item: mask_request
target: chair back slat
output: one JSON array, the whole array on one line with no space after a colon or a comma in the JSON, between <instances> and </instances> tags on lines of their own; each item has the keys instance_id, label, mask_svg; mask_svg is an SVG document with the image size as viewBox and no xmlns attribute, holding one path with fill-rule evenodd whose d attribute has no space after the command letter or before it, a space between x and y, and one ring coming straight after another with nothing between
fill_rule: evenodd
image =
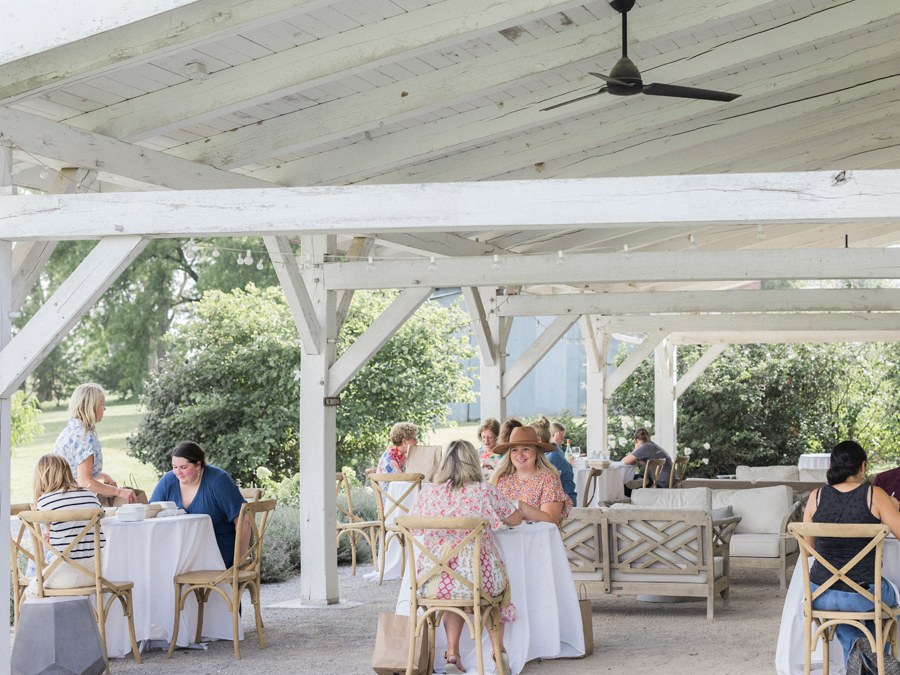
<instances>
[{"instance_id":1,"label":"chair back slat","mask_svg":"<svg viewBox=\"0 0 900 675\"><path fill-rule=\"evenodd\" d=\"M672 473L670 473L669 482L669 488L676 487L675 478L676 472L678 476L678 481L677 485L680 485L685 479L686 470L690 457L679 457L674 460Z\"/></svg>"},{"instance_id":2,"label":"chair back slat","mask_svg":"<svg viewBox=\"0 0 900 675\"><path fill-rule=\"evenodd\" d=\"M603 469L597 468L591 468L591 470L586 485L585 493L583 500L582 507L587 507L592 501L595 495L599 493L597 481L603 474Z\"/></svg>"},{"instance_id":3,"label":"chair back slat","mask_svg":"<svg viewBox=\"0 0 900 675\"><path fill-rule=\"evenodd\" d=\"M666 460L662 459L654 459L645 461L645 468L642 487L647 488L647 487L654 488L658 487L658 482L661 471L664 466ZM652 480L652 485L648 485L648 480Z\"/></svg>"},{"instance_id":4,"label":"chair back slat","mask_svg":"<svg viewBox=\"0 0 900 675\"><path fill-rule=\"evenodd\" d=\"M247 503L242 506L236 526L236 534L233 564L231 568L223 572L221 576L222 582L232 576L232 583L237 583L240 571L251 571L258 572L261 565L261 547L263 538L269 524L269 516L275 509L277 505L277 499L270 499L261 501ZM250 542L246 554L240 555L242 543L243 523L249 520L251 530L250 535ZM257 514L262 514L259 523L257 523Z\"/></svg>"},{"instance_id":5,"label":"chair back slat","mask_svg":"<svg viewBox=\"0 0 900 675\"><path fill-rule=\"evenodd\" d=\"M336 503L337 509L347 517L349 523L357 522L361 522L362 519L354 515L351 492L349 480L344 473L336 473ZM346 496L346 508L341 504L340 499L342 487Z\"/></svg>"},{"instance_id":6,"label":"chair back slat","mask_svg":"<svg viewBox=\"0 0 900 675\"><path fill-rule=\"evenodd\" d=\"M378 517L382 524L396 512L402 512L401 516L409 514L409 508L402 503L411 494L419 491L424 475L420 473L412 473L390 474L370 473L367 477L376 494L376 507L378 511ZM383 484L388 484L393 482L407 482L411 483L401 496L396 498L391 495Z\"/></svg>"},{"instance_id":7,"label":"chair back slat","mask_svg":"<svg viewBox=\"0 0 900 675\"><path fill-rule=\"evenodd\" d=\"M244 499L249 502L253 502L258 501L264 496L265 490L261 488L252 487L248 488L239 488L239 491Z\"/></svg>"}]
</instances>

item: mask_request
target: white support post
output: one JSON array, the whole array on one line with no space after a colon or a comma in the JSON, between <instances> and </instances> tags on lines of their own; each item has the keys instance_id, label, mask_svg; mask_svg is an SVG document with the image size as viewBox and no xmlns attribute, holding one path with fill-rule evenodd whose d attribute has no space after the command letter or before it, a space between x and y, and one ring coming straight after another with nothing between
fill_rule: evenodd
<instances>
[{"instance_id":1,"label":"white support post","mask_svg":"<svg viewBox=\"0 0 900 675\"><path fill-rule=\"evenodd\" d=\"M368 256L374 246L374 239L370 237L354 237L347 254L346 259L349 262L360 260ZM336 323L336 333L339 335L350 306L354 293L353 289L352 290L340 291L337 296Z\"/></svg>"},{"instance_id":2,"label":"white support post","mask_svg":"<svg viewBox=\"0 0 900 675\"><path fill-rule=\"evenodd\" d=\"M306 352L312 354L318 354L320 341L319 326L307 289L303 282L293 251L287 237L278 236L276 237L264 237L264 241L273 263L276 274L280 282Z\"/></svg>"},{"instance_id":3,"label":"white support post","mask_svg":"<svg viewBox=\"0 0 900 675\"><path fill-rule=\"evenodd\" d=\"M338 361L330 368L327 389L327 396L338 396L340 392L350 381L387 342L396 332L431 296L434 288L424 288L406 289L391 303L342 355Z\"/></svg>"},{"instance_id":4,"label":"white support post","mask_svg":"<svg viewBox=\"0 0 900 675\"><path fill-rule=\"evenodd\" d=\"M0 351L0 397L10 396L46 356L63 338L136 257L144 250L151 240L137 235L103 238L28 322L10 343Z\"/></svg>"},{"instance_id":5,"label":"white support post","mask_svg":"<svg viewBox=\"0 0 900 675\"><path fill-rule=\"evenodd\" d=\"M680 398L686 390L711 364L729 345L724 344L717 344L709 347L685 374L677 382L675 388L675 399Z\"/></svg>"},{"instance_id":6,"label":"white support post","mask_svg":"<svg viewBox=\"0 0 900 675\"><path fill-rule=\"evenodd\" d=\"M667 336L655 349L655 429L656 443L665 449L673 459L677 456L677 423L676 410L677 400L675 395L676 359L676 347Z\"/></svg>"},{"instance_id":7,"label":"white support post","mask_svg":"<svg viewBox=\"0 0 900 675\"><path fill-rule=\"evenodd\" d=\"M496 357L492 366L482 361L480 365L481 394L480 407L480 417L482 421L492 417L502 424L506 418L506 397L503 390L503 378L506 371L506 345L511 325L511 319L502 319L497 312L489 313L497 307L496 287L478 288L478 293L483 307L487 307L489 314L486 320L488 331L493 344L492 350Z\"/></svg>"},{"instance_id":8,"label":"white support post","mask_svg":"<svg viewBox=\"0 0 900 675\"><path fill-rule=\"evenodd\" d=\"M607 424L608 400L605 395L607 371L607 356L609 348L610 338L610 333L602 333L599 340L593 330L589 317L583 315L579 322L584 341L587 359L587 398L586 405L587 427L587 450L589 454L598 450L604 452L607 448Z\"/></svg>"},{"instance_id":9,"label":"white support post","mask_svg":"<svg viewBox=\"0 0 900 675\"><path fill-rule=\"evenodd\" d=\"M11 469L11 392L0 395L0 518L4 523L9 521L10 513ZM8 241L0 241L0 350L4 350L11 339L11 321L9 314L12 310L12 243ZM11 147L0 142L0 198L13 194L11 175L12 159ZM9 640L0 640L0 675L9 675L11 668ZM0 557L3 561L2 566L7 567L5 578L10 578L10 538L3 535L0 539ZM7 598L6 602L0 600L0 606L8 607L10 601L9 584L3 583Z\"/></svg>"},{"instance_id":10,"label":"white support post","mask_svg":"<svg viewBox=\"0 0 900 675\"><path fill-rule=\"evenodd\" d=\"M508 397L515 388L578 320L579 316L558 316L515 362L503 376L502 380L503 396Z\"/></svg>"},{"instance_id":11,"label":"white support post","mask_svg":"<svg viewBox=\"0 0 900 675\"><path fill-rule=\"evenodd\" d=\"M334 359L336 292L324 290L322 283L314 283L315 268L304 272L302 281L309 295L317 324L316 344L303 343L304 351L301 362L300 426L301 443L299 457L300 488L301 552L301 600L303 604L318 605L335 604L340 600L337 571L337 550L335 544L336 518L336 499L334 485L336 458L336 408L325 404L329 380L329 371ZM302 249L314 264L320 264L335 251L335 236L304 236L301 240Z\"/></svg>"}]
</instances>

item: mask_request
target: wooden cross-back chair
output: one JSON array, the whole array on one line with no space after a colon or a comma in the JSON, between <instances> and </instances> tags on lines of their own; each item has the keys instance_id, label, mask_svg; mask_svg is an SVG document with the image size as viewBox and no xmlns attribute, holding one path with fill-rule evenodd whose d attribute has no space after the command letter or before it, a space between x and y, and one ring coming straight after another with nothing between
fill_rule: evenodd
<instances>
[{"instance_id":1,"label":"wooden cross-back chair","mask_svg":"<svg viewBox=\"0 0 900 675\"><path fill-rule=\"evenodd\" d=\"M246 501L251 502L256 502L261 500L265 493L265 490L261 488L249 487L251 488L239 488L239 492Z\"/></svg>"},{"instance_id":2,"label":"wooden cross-back chair","mask_svg":"<svg viewBox=\"0 0 900 675\"><path fill-rule=\"evenodd\" d=\"M351 545L352 567L352 576L356 574L357 552L357 545L361 537L367 541L371 549L373 558L377 569L376 543L380 526L380 521L365 521L354 513L349 481L345 473L336 473L336 489L337 509L347 517L347 522L337 522L337 543L339 547L341 538L346 535ZM340 495L343 487L346 497L346 508L340 503Z\"/></svg>"},{"instance_id":3,"label":"wooden cross-back chair","mask_svg":"<svg viewBox=\"0 0 900 675\"><path fill-rule=\"evenodd\" d=\"M804 673L809 675L811 667L811 656L821 636L823 640L823 675L829 675L829 644L839 624L848 624L859 628L868 640L877 659L878 673L884 673L884 645L890 640L893 656L897 658L897 617L900 607L889 607L881 599L883 539L891 532L887 525L877 524L790 523L787 529L799 543L804 584L804 620L805 654ZM839 570L806 542L806 537L861 538L870 540L856 556ZM841 581L874 604L874 609L866 612L854 612L813 609L812 603L837 582ZM875 551L875 577L872 591L866 589L848 577L848 573L871 551ZM811 591L809 558L810 554L833 575L817 588L815 592ZM874 621L875 635L864 625L866 620Z\"/></svg>"},{"instance_id":4,"label":"wooden cross-back chair","mask_svg":"<svg viewBox=\"0 0 900 675\"><path fill-rule=\"evenodd\" d=\"M429 653L427 673L433 672L434 660L435 629L445 612L452 612L463 618L475 643L478 675L484 675L482 641L482 629L485 624L492 633L500 626L500 604L502 596L494 597L487 595L482 587L481 554L483 531L489 527L488 520L481 518L401 517L395 519L398 528L409 541L407 552L411 584L410 637L407 675L412 673L415 656L415 639L427 623L429 632ZM448 575L473 594L471 598L461 599L420 598L417 591L434 576ZM456 546L441 554L437 554L426 547L423 542L412 535L412 530L418 532L428 530L459 530L468 532ZM473 546L473 581L463 577L450 563L470 542ZM418 550L434 565L419 576L416 561ZM497 672L504 672L500 651L494 653ZM472 615L467 614L464 608L472 608ZM417 614L421 607L423 614Z\"/></svg>"},{"instance_id":5,"label":"wooden cross-back chair","mask_svg":"<svg viewBox=\"0 0 900 675\"><path fill-rule=\"evenodd\" d=\"M402 473L398 474L370 473L368 479L376 494L376 504L379 522L378 537L380 544L378 567L379 571L379 586L382 582L385 564L385 553L391 539L396 537L401 547L401 575L405 569L406 540L399 528L392 524L395 517L408 515L410 509L402 503L411 495L419 491L424 475L420 473ZM409 482L410 484L400 496L395 498L388 492L388 485L395 482Z\"/></svg>"},{"instance_id":6,"label":"wooden cross-back chair","mask_svg":"<svg viewBox=\"0 0 900 675\"><path fill-rule=\"evenodd\" d=\"M670 473L669 482L669 488L673 488L681 485L684 481L687 467L690 457L679 457L674 460L673 465L673 469ZM675 483L676 472L678 476L678 482Z\"/></svg>"},{"instance_id":7,"label":"wooden cross-back chair","mask_svg":"<svg viewBox=\"0 0 900 675\"><path fill-rule=\"evenodd\" d=\"M271 499L243 504L236 525L236 535L234 553L234 564L227 570L197 570L176 575L174 579L176 590L176 607L174 625L167 657L171 658L176 646L181 612L190 593L196 594L198 605L197 628L195 642L201 642L204 609L204 605L213 591L217 592L224 598L233 620L233 639L235 658L241 660L239 632L241 598L245 589L250 591L251 602L254 606L259 648L264 649L263 625L260 608L260 570L262 541L267 528L269 515L276 509L277 500ZM243 524L248 518L251 528L250 541L247 552L241 555ZM230 596L220 585L230 587ZM258 525L255 517L262 514Z\"/></svg>"},{"instance_id":8,"label":"wooden cross-back chair","mask_svg":"<svg viewBox=\"0 0 900 675\"><path fill-rule=\"evenodd\" d=\"M666 460L662 459L655 459L645 461L643 481L642 488L657 488L660 474Z\"/></svg>"},{"instance_id":9,"label":"wooden cross-back chair","mask_svg":"<svg viewBox=\"0 0 900 675\"><path fill-rule=\"evenodd\" d=\"M127 619L132 650L137 664L142 662L134 631L132 590L133 582L111 582L102 576L102 565L100 521L106 514L102 509L62 509L42 511L21 511L18 515L31 534L34 554L37 561L43 561L45 548L57 557L46 566L36 563L36 577L38 597L83 596L95 595L96 605L94 612L97 620L107 666L105 672L109 674L109 663L106 640L106 620L111 606L117 598L121 603L124 615ZM70 544L62 552L44 540L40 529L42 524L61 523L84 523ZM78 571L94 579L94 585L74 588L47 588L44 584L46 579L63 564L67 564ZM94 570L89 569L69 555L92 530L94 546ZM111 596L105 604L103 598L107 593Z\"/></svg>"},{"instance_id":10,"label":"wooden cross-back chair","mask_svg":"<svg viewBox=\"0 0 900 675\"><path fill-rule=\"evenodd\" d=\"M10 533L11 541L10 553L11 557L11 574L14 605L14 626L17 627L18 620L24 598L25 591L30 581L18 567L18 558L20 554L37 565L33 553L23 542L27 529L25 523L20 520L18 530L14 533L11 527ZM31 510L32 505L28 503L11 504L10 511L11 516L16 516L22 512Z\"/></svg>"},{"instance_id":11,"label":"wooden cross-back chair","mask_svg":"<svg viewBox=\"0 0 900 675\"><path fill-rule=\"evenodd\" d=\"M603 469L597 468L591 468L585 487L584 495L582 501L582 507L587 507L592 501L595 496L599 496L599 479L603 473Z\"/></svg>"}]
</instances>

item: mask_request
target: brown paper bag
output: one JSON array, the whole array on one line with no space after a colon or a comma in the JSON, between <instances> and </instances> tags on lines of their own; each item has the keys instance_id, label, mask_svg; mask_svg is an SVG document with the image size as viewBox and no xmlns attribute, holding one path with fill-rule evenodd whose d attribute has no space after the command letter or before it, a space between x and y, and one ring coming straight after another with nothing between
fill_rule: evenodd
<instances>
[{"instance_id":1,"label":"brown paper bag","mask_svg":"<svg viewBox=\"0 0 900 675\"><path fill-rule=\"evenodd\" d=\"M579 607L583 625L585 652L585 656L590 656L593 652L594 646L593 641L592 618L592 608L591 601L587 596L585 585L581 584L579 592ZM581 597L583 591L584 598Z\"/></svg>"},{"instance_id":2,"label":"brown paper bag","mask_svg":"<svg viewBox=\"0 0 900 675\"><path fill-rule=\"evenodd\" d=\"M101 507L106 508L117 508L128 503L127 499L122 497L114 497L110 495L106 495L96 494ZM130 487L125 481L120 487L124 488L128 488L133 490L137 499L137 503L145 504L149 504L149 500L147 494L142 490L137 488L135 479L133 473L128 476L131 483Z\"/></svg>"},{"instance_id":3,"label":"brown paper bag","mask_svg":"<svg viewBox=\"0 0 900 675\"><path fill-rule=\"evenodd\" d=\"M442 446L431 446L417 445L409 449L408 454L406 471L409 473L420 473L424 475L424 482L432 482L433 475L441 460L442 456Z\"/></svg>"},{"instance_id":4,"label":"brown paper bag","mask_svg":"<svg viewBox=\"0 0 900 675\"><path fill-rule=\"evenodd\" d=\"M376 635L376 643L372 661L373 670L379 675L405 675L407 666L410 635L409 616L383 613L379 613ZM423 625L421 633L415 640L415 657L413 666L412 675L426 675L429 654L428 643L428 625Z\"/></svg>"}]
</instances>

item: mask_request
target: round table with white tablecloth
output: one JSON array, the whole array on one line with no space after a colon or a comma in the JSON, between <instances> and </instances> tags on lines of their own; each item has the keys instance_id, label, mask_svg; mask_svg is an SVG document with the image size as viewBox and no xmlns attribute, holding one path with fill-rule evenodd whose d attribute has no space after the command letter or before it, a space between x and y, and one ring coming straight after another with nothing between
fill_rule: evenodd
<instances>
[{"instance_id":1,"label":"round table with white tablecloth","mask_svg":"<svg viewBox=\"0 0 900 675\"><path fill-rule=\"evenodd\" d=\"M830 453L805 453L800 455L798 462L798 468L802 470L806 469L827 470L830 466Z\"/></svg>"},{"instance_id":2,"label":"round table with white tablecloth","mask_svg":"<svg viewBox=\"0 0 900 675\"><path fill-rule=\"evenodd\" d=\"M785 601L776 652L776 672L780 675L803 675L805 655L804 620L803 612L804 600L804 580L801 566L802 558L795 566ZM894 537L889 537L884 540L882 558L882 575L896 586L900 586L900 543ZM843 651L840 643L835 639L830 642L830 674L835 675L845 675ZM822 643L820 639L817 650L812 655L812 672L822 672Z\"/></svg>"},{"instance_id":3,"label":"round table with white tablecloth","mask_svg":"<svg viewBox=\"0 0 900 675\"><path fill-rule=\"evenodd\" d=\"M578 600L563 542L557 527L551 523L534 522L495 532L494 540L506 567L511 589L511 601L518 611L518 620L505 625L504 646L508 652L512 673L519 673L526 662L540 658L546 659L581 657L584 653L584 637ZM459 644L463 666L469 672L476 672L475 645L465 627ZM396 614L409 615L411 586L407 568L400 586ZM444 655L447 645L443 626L436 630L435 649L435 672L444 672ZM491 659L492 648L486 628L482 637L485 672L493 672L495 667Z\"/></svg>"},{"instance_id":4,"label":"round table with white tablecloth","mask_svg":"<svg viewBox=\"0 0 900 675\"><path fill-rule=\"evenodd\" d=\"M612 462L609 467L603 469L603 474L597 479L598 483L596 491L589 506L598 506L598 501L605 501L624 498L624 483L633 479L636 471L636 465L627 465L620 462ZM576 506L581 507L588 490L587 482L591 472L591 468L574 468L575 484L579 502Z\"/></svg>"},{"instance_id":5,"label":"round table with white tablecloth","mask_svg":"<svg viewBox=\"0 0 900 675\"><path fill-rule=\"evenodd\" d=\"M393 580L402 578L401 566L403 550L397 537L391 537L385 555L385 569L383 580ZM397 481L388 483L386 491L392 498L399 499L413 483L405 481ZM410 509L419 491L411 491L401 502L406 509ZM388 515L385 520L388 525L392 524L396 516L409 515L398 508ZM379 573L377 569L364 575L365 580L379 580ZM376 557L376 568L378 558ZM377 552L372 555L377 556Z\"/></svg>"}]
</instances>

